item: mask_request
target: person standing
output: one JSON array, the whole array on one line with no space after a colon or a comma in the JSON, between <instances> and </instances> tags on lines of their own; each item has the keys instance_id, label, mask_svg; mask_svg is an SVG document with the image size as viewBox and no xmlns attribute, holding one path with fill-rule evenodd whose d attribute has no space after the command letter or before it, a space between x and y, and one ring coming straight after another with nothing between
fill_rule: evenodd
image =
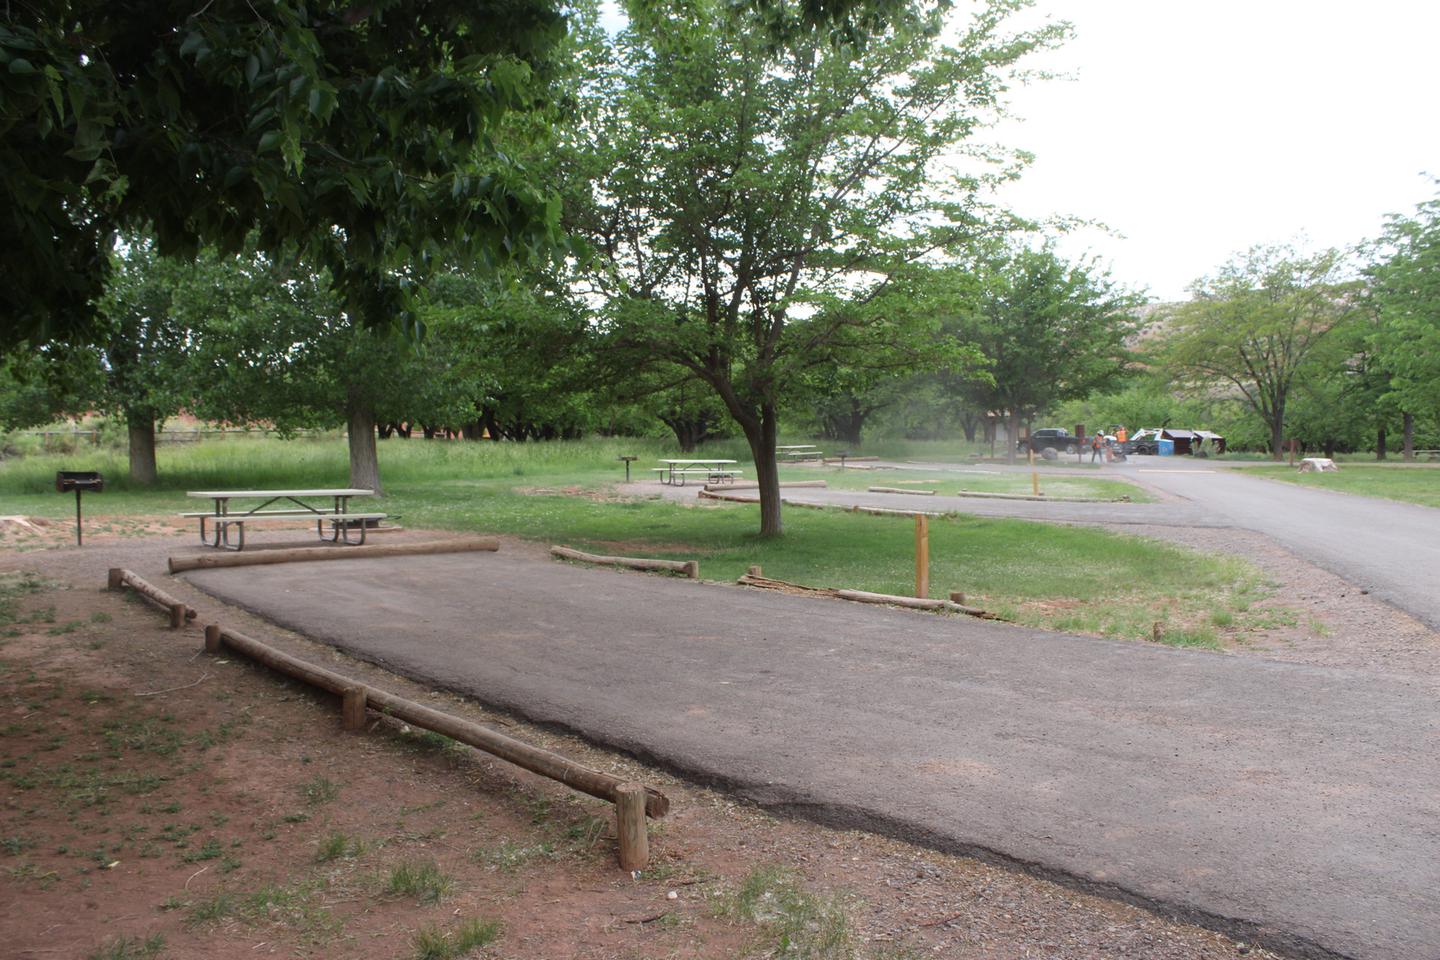
<instances>
[{"instance_id":1,"label":"person standing","mask_svg":"<svg viewBox=\"0 0 1440 960\"><path fill-rule=\"evenodd\" d=\"M1100 456L1103 444L1102 434L1097 432L1091 439L1092 458L1091 463L1095 463Z\"/></svg>"}]
</instances>

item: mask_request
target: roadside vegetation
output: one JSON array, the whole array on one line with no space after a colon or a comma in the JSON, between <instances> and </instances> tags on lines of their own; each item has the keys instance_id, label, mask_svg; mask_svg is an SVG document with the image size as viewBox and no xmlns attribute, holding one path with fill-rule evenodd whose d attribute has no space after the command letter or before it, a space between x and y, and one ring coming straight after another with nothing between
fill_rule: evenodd
<instances>
[{"instance_id":1,"label":"roadside vegetation","mask_svg":"<svg viewBox=\"0 0 1440 960\"><path fill-rule=\"evenodd\" d=\"M1250 468L1246 473L1304 486L1412 503L1440 508L1440 466L1370 465L1347 463L1334 473L1300 473L1296 467L1283 466Z\"/></svg>"}]
</instances>

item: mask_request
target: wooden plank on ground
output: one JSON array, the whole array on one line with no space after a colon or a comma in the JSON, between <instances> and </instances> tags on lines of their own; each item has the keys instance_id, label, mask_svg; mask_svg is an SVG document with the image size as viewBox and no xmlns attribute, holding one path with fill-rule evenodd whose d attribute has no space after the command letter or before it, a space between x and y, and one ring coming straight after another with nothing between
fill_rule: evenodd
<instances>
[{"instance_id":1,"label":"wooden plank on ground","mask_svg":"<svg viewBox=\"0 0 1440 960\"><path fill-rule=\"evenodd\" d=\"M321 561L480 551L494 552L500 548L497 538L467 538L449 540L364 546L311 547L169 558L169 569L172 574L189 570L298 562Z\"/></svg>"}]
</instances>

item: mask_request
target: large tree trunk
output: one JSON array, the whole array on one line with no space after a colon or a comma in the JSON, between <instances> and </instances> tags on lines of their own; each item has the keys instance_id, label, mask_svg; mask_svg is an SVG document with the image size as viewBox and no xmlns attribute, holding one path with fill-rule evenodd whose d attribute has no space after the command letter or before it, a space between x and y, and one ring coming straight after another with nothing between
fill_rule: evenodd
<instances>
[{"instance_id":1,"label":"large tree trunk","mask_svg":"<svg viewBox=\"0 0 1440 960\"><path fill-rule=\"evenodd\" d=\"M1284 421L1283 407L1277 407L1272 416L1270 425L1271 429L1271 446L1273 459L1278 461L1284 459L1285 453Z\"/></svg>"},{"instance_id":2,"label":"large tree trunk","mask_svg":"<svg viewBox=\"0 0 1440 960\"><path fill-rule=\"evenodd\" d=\"M349 481L351 488L370 489L378 496L384 495L378 464L375 415L372 406L358 396L358 391L352 389L348 415L350 477Z\"/></svg>"},{"instance_id":3,"label":"large tree trunk","mask_svg":"<svg viewBox=\"0 0 1440 960\"><path fill-rule=\"evenodd\" d=\"M1020 418L1018 411L1012 409L1009 413L1007 424L1007 436L1006 440L1007 450L1007 461L1012 464L1016 462L1018 453L1019 430Z\"/></svg>"},{"instance_id":4,"label":"large tree trunk","mask_svg":"<svg viewBox=\"0 0 1440 960\"><path fill-rule=\"evenodd\" d=\"M1382 425L1377 429L1376 450L1376 459L1383 462L1387 457L1387 432L1386 427Z\"/></svg>"},{"instance_id":5,"label":"large tree trunk","mask_svg":"<svg viewBox=\"0 0 1440 960\"><path fill-rule=\"evenodd\" d=\"M129 475L132 483L143 486L153 486L158 480L156 454L155 419L153 414L140 411L126 411L128 438Z\"/></svg>"},{"instance_id":6,"label":"large tree trunk","mask_svg":"<svg viewBox=\"0 0 1440 960\"><path fill-rule=\"evenodd\" d=\"M761 526L760 533L761 537L774 537L783 534L776 443L778 432L778 420L775 407L769 404L762 406L758 420L752 417L737 419L746 437L754 463L760 501Z\"/></svg>"},{"instance_id":7,"label":"large tree trunk","mask_svg":"<svg viewBox=\"0 0 1440 960\"><path fill-rule=\"evenodd\" d=\"M1414 448L1414 418L1412 413L1403 413L1403 459L1407 461L1413 461L1415 457Z\"/></svg>"},{"instance_id":8,"label":"large tree trunk","mask_svg":"<svg viewBox=\"0 0 1440 960\"><path fill-rule=\"evenodd\" d=\"M783 531L776 445L778 434L778 419L775 406L767 404L762 407L758 450L754 442L751 443L760 498L761 527L760 532L761 537L779 537Z\"/></svg>"}]
</instances>

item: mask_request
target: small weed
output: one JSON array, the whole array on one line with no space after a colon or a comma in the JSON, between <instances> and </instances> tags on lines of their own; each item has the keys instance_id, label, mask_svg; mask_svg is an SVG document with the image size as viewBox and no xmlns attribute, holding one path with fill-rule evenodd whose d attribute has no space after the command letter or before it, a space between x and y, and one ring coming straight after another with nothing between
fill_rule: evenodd
<instances>
[{"instance_id":1,"label":"small weed","mask_svg":"<svg viewBox=\"0 0 1440 960\"><path fill-rule=\"evenodd\" d=\"M226 856L221 859L219 866L221 874L228 874L238 869L241 865L241 861L234 857Z\"/></svg>"},{"instance_id":2,"label":"small weed","mask_svg":"<svg viewBox=\"0 0 1440 960\"><path fill-rule=\"evenodd\" d=\"M165 940L162 934L157 933L143 940L137 937L122 936L98 948L89 955L89 960L152 960L159 955L164 946Z\"/></svg>"},{"instance_id":3,"label":"small weed","mask_svg":"<svg viewBox=\"0 0 1440 960\"><path fill-rule=\"evenodd\" d=\"M68 621L66 623L54 626L47 630L47 634L54 636L64 635L72 633L84 626L83 621Z\"/></svg>"},{"instance_id":4,"label":"small weed","mask_svg":"<svg viewBox=\"0 0 1440 960\"><path fill-rule=\"evenodd\" d=\"M1234 616L1230 611L1224 610L1215 610L1211 616L1211 621L1212 625L1218 628L1226 628L1232 626L1234 622Z\"/></svg>"},{"instance_id":5,"label":"small weed","mask_svg":"<svg viewBox=\"0 0 1440 960\"><path fill-rule=\"evenodd\" d=\"M552 857L554 853L554 846L547 842L527 845L506 841L497 845L477 850L474 855L475 861L492 869L508 872L515 871L535 859Z\"/></svg>"},{"instance_id":6,"label":"small weed","mask_svg":"<svg viewBox=\"0 0 1440 960\"><path fill-rule=\"evenodd\" d=\"M391 868L386 883L386 892L392 895L413 897L421 904L437 903L453 889L454 879L442 872L434 861L422 863L402 863Z\"/></svg>"},{"instance_id":7,"label":"small weed","mask_svg":"<svg viewBox=\"0 0 1440 960\"><path fill-rule=\"evenodd\" d=\"M332 801L338 797L340 790L339 786L324 777L318 776L301 786L302 795L307 803L313 806L320 805Z\"/></svg>"},{"instance_id":8,"label":"small weed","mask_svg":"<svg viewBox=\"0 0 1440 960\"><path fill-rule=\"evenodd\" d=\"M842 960L856 956L845 905L837 898L821 898L805 890L792 872L776 867L758 869L747 876L737 891L721 900L718 909L722 916L757 924L774 940L772 955L814 960Z\"/></svg>"},{"instance_id":9,"label":"small weed","mask_svg":"<svg viewBox=\"0 0 1440 960\"><path fill-rule=\"evenodd\" d=\"M448 933L437 927L422 928L414 937L415 960L451 960L465 956L475 950L495 942L499 937L503 929L501 922L497 920L472 919L462 923L458 929Z\"/></svg>"},{"instance_id":10,"label":"small weed","mask_svg":"<svg viewBox=\"0 0 1440 960\"><path fill-rule=\"evenodd\" d=\"M293 824L307 822L310 818L310 814L302 812L295 812L282 817L283 822Z\"/></svg>"},{"instance_id":11,"label":"small weed","mask_svg":"<svg viewBox=\"0 0 1440 960\"><path fill-rule=\"evenodd\" d=\"M110 614L102 611L96 611L90 617L90 622L96 624L104 624L112 622L113 618Z\"/></svg>"},{"instance_id":12,"label":"small weed","mask_svg":"<svg viewBox=\"0 0 1440 960\"><path fill-rule=\"evenodd\" d=\"M18 834L0 839L0 849L10 855L18 855L24 850L34 846L34 841L22 835Z\"/></svg>"},{"instance_id":13,"label":"small weed","mask_svg":"<svg viewBox=\"0 0 1440 960\"><path fill-rule=\"evenodd\" d=\"M313 882L289 887L268 885L250 894L238 895L226 892L192 905L187 915L187 921L193 925L198 925L233 919L249 924L264 921L278 923L313 934L329 934L337 930L337 923L329 912L313 904L318 885Z\"/></svg>"},{"instance_id":14,"label":"small weed","mask_svg":"<svg viewBox=\"0 0 1440 960\"><path fill-rule=\"evenodd\" d=\"M218 859L223 855L220 841L213 837L206 840L199 849L186 853L182 858L183 862L190 863Z\"/></svg>"},{"instance_id":15,"label":"small weed","mask_svg":"<svg viewBox=\"0 0 1440 960\"><path fill-rule=\"evenodd\" d=\"M356 859L364 853L366 846L364 842L340 832L333 832L320 841L315 858L317 863L322 863L340 859Z\"/></svg>"}]
</instances>

